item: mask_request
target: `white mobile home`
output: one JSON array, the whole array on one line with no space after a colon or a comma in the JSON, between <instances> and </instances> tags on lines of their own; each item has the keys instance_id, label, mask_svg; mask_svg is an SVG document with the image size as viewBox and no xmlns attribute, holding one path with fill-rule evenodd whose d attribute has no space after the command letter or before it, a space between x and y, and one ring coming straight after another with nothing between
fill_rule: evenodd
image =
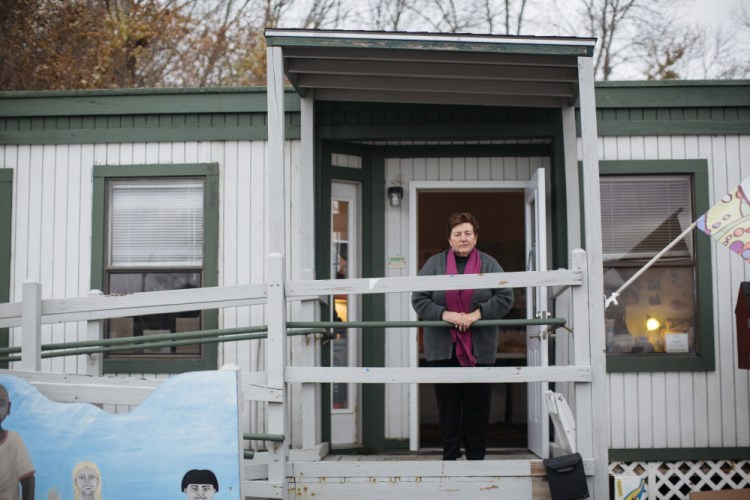
<instances>
[{"instance_id":1,"label":"white mobile home","mask_svg":"<svg viewBox=\"0 0 750 500\"><path fill-rule=\"evenodd\" d=\"M542 394L545 383L564 395L575 414L579 444L595 499L604 493L607 470L648 473L652 498L685 498L690 490L748 486L750 479L750 376L738 368L734 306L740 283L750 278L742 260L704 235L692 233L605 310L604 299L700 215L750 173L750 84L746 82L662 82L592 83L593 39L459 36L269 30L269 88L0 93L0 303L20 304L27 279L41 283L43 302L84 297L93 289L112 295L198 288L258 285L278 280L267 267L268 254L282 254L287 294L295 294L294 283L345 278L347 285L321 296L300 285L316 301L290 302L286 321L386 321L392 324L333 330L333 338L290 339L287 371L267 357L267 341L245 340L212 344L133 349L99 355L103 373L159 379L174 373L237 364L245 372L279 376L291 418L276 418L275 402L245 404L245 431L288 434L288 496L346 497L369 486L373 497L436 494L498 490L544 499L545 485L540 460L555 451ZM456 209L473 211L482 225L479 248L495 256L509 273L586 268L584 307L572 298L582 287L520 285L511 317L521 319L547 315L566 319L574 331L503 327L493 380L492 459L486 469L461 462L447 472L429 452L436 447L434 403L429 385L412 383L421 363L419 328L397 324L415 319L407 292L371 293L354 290L364 282L377 292L379 279L414 277L425 257L444 248L443 220ZM211 309L111 318L103 327L107 339L270 324L277 319L264 305L244 303ZM86 321L50 322L41 327L41 345L87 339ZM90 373L88 356L43 358L40 371L58 374ZM325 464L344 453L397 456L402 462ZM352 383L295 369L311 365L351 367ZM522 371L534 365L583 367L584 375L562 373ZM398 383L388 383L388 369L371 383L355 367L388 368ZM23 331L8 319L5 345L21 346ZM530 377L513 383L513 370Z\"/></svg>"}]
</instances>

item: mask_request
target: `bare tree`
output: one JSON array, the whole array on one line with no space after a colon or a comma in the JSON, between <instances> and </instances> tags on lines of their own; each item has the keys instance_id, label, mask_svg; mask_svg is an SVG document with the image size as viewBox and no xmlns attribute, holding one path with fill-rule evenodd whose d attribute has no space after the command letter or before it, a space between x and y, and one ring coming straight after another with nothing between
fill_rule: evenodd
<instances>
[{"instance_id":1,"label":"bare tree","mask_svg":"<svg viewBox=\"0 0 750 500\"><path fill-rule=\"evenodd\" d=\"M692 55L693 69L691 76L703 79L730 79L745 78L750 76L750 58L746 51L738 51L736 45L737 35L735 31L719 28L697 30L697 38L695 48Z\"/></svg>"},{"instance_id":2,"label":"bare tree","mask_svg":"<svg viewBox=\"0 0 750 500\"><path fill-rule=\"evenodd\" d=\"M426 0L423 4L419 3L413 4L411 8L419 19L432 30L437 32L458 33L471 32L479 23L479 19L476 15L475 5L468 1L456 0Z\"/></svg>"},{"instance_id":3,"label":"bare tree","mask_svg":"<svg viewBox=\"0 0 750 500\"><path fill-rule=\"evenodd\" d=\"M677 25L670 19L666 19L661 23L655 23L643 30L637 39L633 41L633 45L641 50L641 59L645 67L643 74L649 80L670 80L684 78L688 72L689 61L699 39L698 35L694 30Z\"/></svg>"},{"instance_id":4,"label":"bare tree","mask_svg":"<svg viewBox=\"0 0 750 500\"><path fill-rule=\"evenodd\" d=\"M344 8L341 0L313 0L309 6L305 18L301 24L303 28L308 29L335 28L340 27L347 18L347 12Z\"/></svg>"},{"instance_id":5,"label":"bare tree","mask_svg":"<svg viewBox=\"0 0 750 500\"><path fill-rule=\"evenodd\" d=\"M368 19L364 20L364 24L371 29L390 31L401 31L409 28L409 14L412 13L410 7L413 3L409 0L370 0L367 11L369 15Z\"/></svg>"},{"instance_id":6,"label":"bare tree","mask_svg":"<svg viewBox=\"0 0 750 500\"><path fill-rule=\"evenodd\" d=\"M560 34L594 37L598 39L597 49L594 56L594 67L598 79L608 80L613 77L615 70L637 62L643 58L643 47L635 43L643 37L644 32L653 31L652 24L662 24L665 12L682 4L683 0L578 0L577 8L566 12L553 0L550 4L553 13L550 22Z\"/></svg>"},{"instance_id":7,"label":"bare tree","mask_svg":"<svg viewBox=\"0 0 750 500\"><path fill-rule=\"evenodd\" d=\"M481 14L480 20L486 25L486 30L490 33L500 33L508 35L518 35L521 33L526 12L527 0L482 0L478 6Z\"/></svg>"}]
</instances>

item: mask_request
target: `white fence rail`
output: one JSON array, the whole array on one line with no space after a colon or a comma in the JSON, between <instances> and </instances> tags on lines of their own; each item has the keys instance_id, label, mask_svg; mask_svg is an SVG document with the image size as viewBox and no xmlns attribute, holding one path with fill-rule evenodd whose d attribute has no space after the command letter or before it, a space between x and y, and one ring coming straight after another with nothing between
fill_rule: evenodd
<instances>
[{"instance_id":1,"label":"white fence rail","mask_svg":"<svg viewBox=\"0 0 750 500\"><path fill-rule=\"evenodd\" d=\"M268 338L266 344L267 372L241 374L243 401L267 401L267 432L289 436L289 398L287 383L302 383L302 404L310 404L315 385L322 383L394 383L398 384L452 382L525 383L542 381L583 383L575 408L580 428L600 427L591 405L590 383L595 375L592 371L587 308L588 302L584 252L578 249L574 254L574 269L542 272L496 273L479 275L331 280L283 281L284 262L282 255L272 254L268 261L268 283L225 287L142 293L124 296L104 296L95 291L88 297L69 299L41 299L41 284L25 282L22 303L0 304L0 328L21 326L22 330L21 361L15 366L23 376L58 401L81 401L110 404L136 404L144 399L159 382L139 380L130 384L114 378L39 373L41 364L41 328L43 324L88 321L87 340L99 340L102 335L102 320L127 316L213 309L260 304L267 304ZM337 294L399 293L423 290L447 290L512 287L568 287L572 297L574 316L569 324L576 333L577 354L571 366L483 368L458 372L449 368L360 368L287 365L286 325L289 301L302 301L303 320L308 320L319 296ZM277 498L286 498L288 493L285 487L289 449L289 438L273 445L268 451L267 482L252 481L253 497L259 492ZM606 470L606 450L594 450L590 440L578 445L592 471ZM303 433L318 426L316 412L302 411ZM101 375L102 354L91 356L86 375ZM306 436L302 448L310 448L314 443ZM606 474L595 481L606 485ZM605 491L600 483L595 490Z\"/></svg>"}]
</instances>

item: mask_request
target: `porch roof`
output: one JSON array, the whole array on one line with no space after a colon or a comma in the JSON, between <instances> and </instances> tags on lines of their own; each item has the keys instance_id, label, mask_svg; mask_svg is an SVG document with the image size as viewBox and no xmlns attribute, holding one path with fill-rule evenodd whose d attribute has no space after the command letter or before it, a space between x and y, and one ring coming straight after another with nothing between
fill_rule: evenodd
<instances>
[{"instance_id":1,"label":"porch roof","mask_svg":"<svg viewBox=\"0 0 750 500\"><path fill-rule=\"evenodd\" d=\"M592 57L596 39L590 38L384 32L269 29L265 32L268 46L282 47L285 75L303 98L311 92L316 100L479 105L558 108L569 106L576 100L578 80L578 57Z\"/></svg>"}]
</instances>

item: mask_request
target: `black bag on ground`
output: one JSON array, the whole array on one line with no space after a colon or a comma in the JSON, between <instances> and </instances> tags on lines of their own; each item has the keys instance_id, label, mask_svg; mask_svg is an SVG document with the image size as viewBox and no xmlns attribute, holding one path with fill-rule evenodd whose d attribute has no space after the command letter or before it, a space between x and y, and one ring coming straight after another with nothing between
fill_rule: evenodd
<instances>
[{"instance_id":1,"label":"black bag on ground","mask_svg":"<svg viewBox=\"0 0 750 500\"><path fill-rule=\"evenodd\" d=\"M589 494L581 455L578 453L543 460L546 470L552 500L576 500L589 498Z\"/></svg>"}]
</instances>

